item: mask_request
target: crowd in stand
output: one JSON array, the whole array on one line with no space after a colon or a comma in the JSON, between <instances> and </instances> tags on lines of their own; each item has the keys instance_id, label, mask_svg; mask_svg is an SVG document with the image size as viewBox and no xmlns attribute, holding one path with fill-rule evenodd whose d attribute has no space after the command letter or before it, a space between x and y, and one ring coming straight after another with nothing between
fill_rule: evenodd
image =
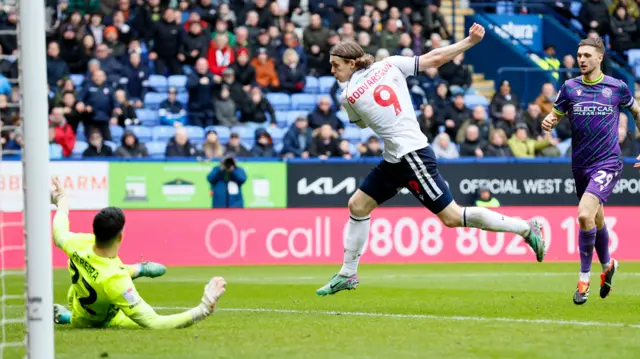
<instances>
[{"instance_id":1,"label":"crowd in stand","mask_svg":"<svg viewBox=\"0 0 640 359\"><path fill-rule=\"evenodd\" d=\"M395 55L413 56L447 44L450 37L438 0L316 0L236 1L204 0L47 0L47 75L50 92L50 142L62 157L180 157L218 158L232 153L239 157L326 158L380 157L383 147L380 139L349 124L338 102L339 84L321 90L311 88L310 81L330 76L329 49L342 39L354 39L379 60ZM461 55L448 64L407 79L420 124L440 158L563 156L569 152L570 125L564 121L554 134L541 133L540 121L550 110L557 91L552 83L544 85L538 98L524 108L508 82L503 83L488 105L466 103L465 98L473 92L471 70ZM631 19L624 26L613 20L640 15L634 1L617 0L607 8L597 0L590 0L584 7L584 26L615 35L615 48L626 49L639 38L631 31ZM18 78L19 52L15 36L3 34L0 38L2 57L0 61L0 119L5 126L20 125L17 105L21 91L7 79ZM313 93L317 102L305 111L283 108L274 102L276 95L294 96ZM3 130L0 142L6 152L19 150L23 144L20 130ZM0 29L16 30L16 13L8 7L0 13ZM622 139L628 147L635 154L635 140L627 136ZM576 60L569 56L562 61L564 67L573 68ZM159 75L169 81L160 87L152 84ZM548 47L549 60L555 56Z\"/></svg>"}]
</instances>

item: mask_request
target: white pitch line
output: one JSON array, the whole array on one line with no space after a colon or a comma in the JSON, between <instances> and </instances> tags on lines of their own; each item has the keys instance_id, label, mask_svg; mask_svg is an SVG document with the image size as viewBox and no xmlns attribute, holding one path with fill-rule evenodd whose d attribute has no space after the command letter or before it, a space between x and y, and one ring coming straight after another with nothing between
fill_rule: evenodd
<instances>
[{"instance_id":1,"label":"white pitch line","mask_svg":"<svg viewBox=\"0 0 640 359\"><path fill-rule=\"evenodd\" d=\"M310 310L280 309L258 308L218 308L217 311L230 312L263 313L294 314L335 316L339 315L361 317L388 318L415 319L456 322L494 322L509 323L532 324L543 324L565 326L591 326L629 328L640 329L640 324L634 324L588 321L563 320L543 319L525 319L501 317L459 316L433 315L423 314L404 314L361 312ZM170 306L158 306L153 309L160 310L188 310L192 307ZM24 309L24 305L7 305L6 308Z\"/></svg>"},{"instance_id":2,"label":"white pitch line","mask_svg":"<svg viewBox=\"0 0 640 359\"><path fill-rule=\"evenodd\" d=\"M318 315L337 315L367 317L400 318L407 319L418 319L448 321L496 322L535 324L544 324L568 326L590 326L613 327L626 327L640 329L640 324L630 324L605 322L585 321L563 320L541 319L525 319L498 317L460 316L431 315L421 314L401 314L383 313L361 312L348 312L330 311L308 310L278 309L258 308L220 308L216 311L242 312L265 313L299 314ZM186 310L192 308L186 307L155 307L155 309L162 310Z\"/></svg>"}]
</instances>

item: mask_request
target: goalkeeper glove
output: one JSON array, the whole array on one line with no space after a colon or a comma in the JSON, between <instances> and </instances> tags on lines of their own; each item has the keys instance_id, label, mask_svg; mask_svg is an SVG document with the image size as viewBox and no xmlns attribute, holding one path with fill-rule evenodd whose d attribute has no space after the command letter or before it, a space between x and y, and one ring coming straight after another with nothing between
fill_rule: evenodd
<instances>
[{"instance_id":1,"label":"goalkeeper glove","mask_svg":"<svg viewBox=\"0 0 640 359\"><path fill-rule=\"evenodd\" d=\"M204 288L204 293L201 299L202 303L206 308L207 314L211 314L215 310L215 306L219 298L226 290L226 281L221 277L213 277L209 282Z\"/></svg>"}]
</instances>

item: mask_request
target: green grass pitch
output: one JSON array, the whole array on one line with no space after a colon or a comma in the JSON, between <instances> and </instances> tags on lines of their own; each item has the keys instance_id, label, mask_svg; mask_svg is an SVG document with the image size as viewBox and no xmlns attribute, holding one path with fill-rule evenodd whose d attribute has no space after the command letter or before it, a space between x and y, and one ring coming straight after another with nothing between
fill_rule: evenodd
<instances>
[{"instance_id":1,"label":"green grass pitch","mask_svg":"<svg viewBox=\"0 0 640 359\"><path fill-rule=\"evenodd\" d=\"M360 265L361 286L356 290L322 298L315 295L315 289L325 283L339 266L200 267L170 268L164 278L136 280L136 286L145 299L162 313L170 313L197 305L204 285L212 275L222 275L228 280L228 288L215 313L205 321L183 330L76 330L58 325L55 332L56 359L118 358L123 359L298 358L528 358L639 358L640 353L640 263L622 263L611 296L605 300L599 299L599 264L594 264L591 297L585 306L575 306L572 302L579 264L482 264ZM56 302L63 303L70 280L66 271L57 270L54 277ZM6 277L6 294L23 293L23 283L14 277ZM24 334L24 326L6 325L6 340L19 340ZM9 301L5 309L7 318L18 317L23 312L22 303ZM20 358L22 353L14 348L5 348L3 358Z\"/></svg>"}]
</instances>

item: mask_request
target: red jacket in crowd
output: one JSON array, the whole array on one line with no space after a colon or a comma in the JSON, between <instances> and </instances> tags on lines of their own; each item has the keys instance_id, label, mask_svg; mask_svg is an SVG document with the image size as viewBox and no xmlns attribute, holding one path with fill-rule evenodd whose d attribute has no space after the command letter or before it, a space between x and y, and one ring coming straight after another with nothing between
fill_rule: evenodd
<instances>
[{"instance_id":1,"label":"red jacket in crowd","mask_svg":"<svg viewBox=\"0 0 640 359\"><path fill-rule=\"evenodd\" d=\"M67 157L71 156L76 140L76 136L71 126L67 123L61 125L55 126L55 142L61 146L63 151L63 156Z\"/></svg>"}]
</instances>

